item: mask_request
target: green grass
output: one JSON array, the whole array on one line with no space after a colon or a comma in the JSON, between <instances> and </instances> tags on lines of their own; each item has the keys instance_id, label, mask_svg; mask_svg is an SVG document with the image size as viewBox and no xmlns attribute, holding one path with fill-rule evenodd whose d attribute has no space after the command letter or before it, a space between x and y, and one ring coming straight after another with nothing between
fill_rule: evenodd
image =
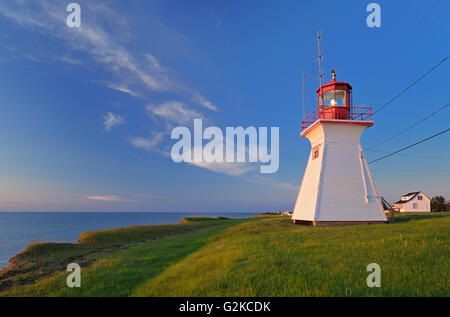
<instances>
[{"instance_id":1,"label":"green grass","mask_svg":"<svg viewBox=\"0 0 450 317\"><path fill-rule=\"evenodd\" d=\"M0 273L0 286L3 290L2 296L449 296L449 245L450 213L430 213L432 214L396 215L396 223L392 225L364 225L340 227L310 227L290 224L288 217L273 217L242 219L207 219L190 218L184 224L125 228L81 234L79 244L40 244L31 246L15 259L10 267ZM65 266L72 261L82 265L82 288L69 289L65 284ZM373 261L381 266L381 288L369 288L366 284L366 266Z\"/></svg>"},{"instance_id":2,"label":"green grass","mask_svg":"<svg viewBox=\"0 0 450 317\"><path fill-rule=\"evenodd\" d=\"M199 218L191 217L183 219L183 224L147 226L138 226L84 233L79 236L78 243L35 243L30 245L21 253L14 257L11 264L0 272L0 296L127 296L142 282L160 273L167 267L203 246L207 238L229 227L249 220L245 219L209 218ZM82 268L82 287L70 289L66 285L66 266L72 262L77 262Z\"/></svg>"}]
</instances>

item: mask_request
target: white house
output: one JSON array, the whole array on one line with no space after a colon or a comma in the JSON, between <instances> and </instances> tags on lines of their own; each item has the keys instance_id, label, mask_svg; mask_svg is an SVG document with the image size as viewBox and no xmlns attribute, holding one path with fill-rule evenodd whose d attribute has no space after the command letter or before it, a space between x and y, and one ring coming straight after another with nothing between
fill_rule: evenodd
<instances>
[{"instance_id":1,"label":"white house","mask_svg":"<svg viewBox=\"0 0 450 317\"><path fill-rule=\"evenodd\" d=\"M431 199L422 192L420 191L418 192L413 192L403 195L401 199L394 204L394 210L400 212L431 212Z\"/></svg>"}]
</instances>

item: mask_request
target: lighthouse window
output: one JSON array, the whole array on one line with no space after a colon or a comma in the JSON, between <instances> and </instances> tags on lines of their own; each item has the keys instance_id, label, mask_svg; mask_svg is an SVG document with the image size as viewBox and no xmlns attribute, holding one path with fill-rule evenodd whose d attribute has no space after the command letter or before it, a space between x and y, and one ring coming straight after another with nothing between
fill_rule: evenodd
<instances>
[{"instance_id":1,"label":"lighthouse window","mask_svg":"<svg viewBox=\"0 0 450 317\"><path fill-rule=\"evenodd\" d=\"M325 106L341 106L345 105L345 91L343 90L333 90L325 92L324 91L323 97Z\"/></svg>"},{"instance_id":2,"label":"lighthouse window","mask_svg":"<svg viewBox=\"0 0 450 317\"><path fill-rule=\"evenodd\" d=\"M327 106L331 106L332 104L333 99L334 101L334 91L328 91L324 93L323 97L324 101L324 105Z\"/></svg>"},{"instance_id":3,"label":"lighthouse window","mask_svg":"<svg viewBox=\"0 0 450 317\"><path fill-rule=\"evenodd\" d=\"M343 90L336 90L335 93L335 102L337 106L342 106L346 103L344 101L345 95L345 91Z\"/></svg>"},{"instance_id":4,"label":"lighthouse window","mask_svg":"<svg viewBox=\"0 0 450 317\"><path fill-rule=\"evenodd\" d=\"M313 149L312 152L312 158L313 160L319 157L319 148L317 147Z\"/></svg>"}]
</instances>

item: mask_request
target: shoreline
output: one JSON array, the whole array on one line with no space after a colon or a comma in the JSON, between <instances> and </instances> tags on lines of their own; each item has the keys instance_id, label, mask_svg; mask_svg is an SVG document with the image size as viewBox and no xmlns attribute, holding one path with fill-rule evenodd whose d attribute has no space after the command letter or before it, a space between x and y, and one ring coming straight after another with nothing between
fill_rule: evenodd
<instances>
[{"instance_id":1,"label":"shoreline","mask_svg":"<svg viewBox=\"0 0 450 317\"><path fill-rule=\"evenodd\" d=\"M0 296L206 296L342 296L348 295L346 291L351 288L353 296L444 296L448 291L439 280L442 268L429 263L445 263L448 252L448 226L450 222L450 213L414 214L400 215L394 225L367 225L331 227L314 227L293 225L289 220L289 216L276 216L237 218L188 217L176 224L162 224L146 226L134 226L88 232L83 232L76 243L38 243L29 245L20 253L13 257L10 265L0 271ZM379 289L368 289L363 282L366 278L365 267L372 262L380 264L384 273L384 287ZM65 281L67 275L66 266L74 262L81 265L84 287L78 289L67 288ZM410 271L399 271L395 268L406 266L417 261L421 262L419 278L411 285ZM328 285L341 285L345 280L345 287L329 288ZM279 276L275 280L266 278L271 275ZM297 267L303 268L300 276Z\"/></svg>"},{"instance_id":2,"label":"shoreline","mask_svg":"<svg viewBox=\"0 0 450 317\"><path fill-rule=\"evenodd\" d=\"M103 229L91 231L82 231L75 242L59 242L51 241L31 242L24 248L10 258L7 265L0 268L0 293L10 286L7 282L9 277L14 276L21 275L20 270L24 269L24 263L29 258L33 259L29 265L41 267L43 263L50 263L55 262L50 258L57 252L67 248L72 249L79 249L82 251L77 255L82 258L86 256L99 255L110 252L110 248L120 250L122 244L134 244L149 241L154 241L166 237L182 235L186 233L198 231L212 226L212 227L229 223L230 225L244 221L253 217L241 218L229 218L221 216L214 217L208 216L188 216L175 223L156 224L146 225L135 225ZM47 254L51 256L37 261L33 258L41 258ZM36 280L43 278L47 274L38 274ZM64 269L64 263L59 263L59 269ZM82 264L89 264L93 262L82 260ZM90 249L87 253L85 248ZM25 269L26 273L30 269Z\"/></svg>"},{"instance_id":3,"label":"shoreline","mask_svg":"<svg viewBox=\"0 0 450 317\"><path fill-rule=\"evenodd\" d=\"M79 235L86 231L91 231L125 227L136 225L177 224L183 218L195 215L204 216L210 215L213 216L229 216L233 218L244 217L248 217L257 213L243 212L222 213L208 212L91 212L58 212L50 211L48 212L0 212L0 270L9 265L9 259L20 252L31 243L36 242L44 242L48 241L72 243L77 241Z\"/></svg>"}]
</instances>

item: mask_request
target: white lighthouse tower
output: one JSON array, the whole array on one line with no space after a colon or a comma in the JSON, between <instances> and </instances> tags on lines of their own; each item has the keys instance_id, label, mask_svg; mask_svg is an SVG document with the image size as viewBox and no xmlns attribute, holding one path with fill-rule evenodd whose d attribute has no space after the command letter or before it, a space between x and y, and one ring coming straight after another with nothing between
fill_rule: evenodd
<instances>
[{"instance_id":1,"label":"white lighthouse tower","mask_svg":"<svg viewBox=\"0 0 450 317\"><path fill-rule=\"evenodd\" d=\"M352 88L349 83L336 81L334 69L332 75L332 81L323 85L317 90L318 96L318 107L302 121L302 129L301 136L308 138L311 144L311 151L292 216L293 223L308 224L315 226L322 225L332 225L370 223L383 223L388 222L385 214L366 160L360 144L360 136L365 129L373 125L372 116L372 109L368 107L352 107Z\"/></svg>"}]
</instances>

